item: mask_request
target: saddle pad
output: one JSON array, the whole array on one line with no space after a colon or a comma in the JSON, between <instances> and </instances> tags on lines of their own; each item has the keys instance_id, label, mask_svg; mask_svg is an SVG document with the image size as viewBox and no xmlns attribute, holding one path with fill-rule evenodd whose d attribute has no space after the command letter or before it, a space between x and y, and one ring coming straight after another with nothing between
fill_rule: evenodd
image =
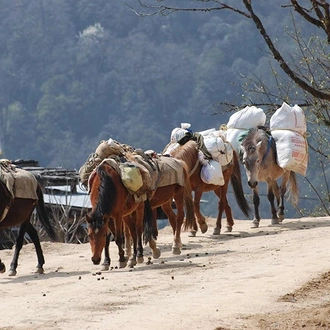
<instances>
[{"instance_id":1,"label":"saddle pad","mask_svg":"<svg viewBox=\"0 0 330 330\"><path fill-rule=\"evenodd\" d=\"M161 157L157 159L156 159L159 168L160 174L159 182L158 183L158 187L168 186L169 185L174 184L178 184L183 187L185 183L184 178L183 169L183 165L181 161L174 158L168 157Z\"/></svg>"},{"instance_id":2,"label":"saddle pad","mask_svg":"<svg viewBox=\"0 0 330 330\"><path fill-rule=\"evenodd\" d=\"M33 174L25 170L18 168L11 169L0 167L0 177L1 181L5 184L12 197L39 200L36 192L37 188L37 181Z\"/></svg>"}]
</instances>

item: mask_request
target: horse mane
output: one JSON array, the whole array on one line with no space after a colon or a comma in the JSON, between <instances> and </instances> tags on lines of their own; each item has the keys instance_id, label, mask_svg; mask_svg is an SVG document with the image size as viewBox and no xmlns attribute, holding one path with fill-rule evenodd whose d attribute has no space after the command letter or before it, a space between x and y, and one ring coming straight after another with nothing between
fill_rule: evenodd
<instances>
[{"instance_id":1,"label":"horse mane","mask_svg":"<svg viewBox=\"0 0 330 330\"><path fill-rule=\"evenodd\" d=\"M107 173L104 168L105 164L103 164L97 167L96 172L100 179L100 183L98 187L97 186L98 192L98 200L94 211L91 215L90 220L90 224L93 229L100 229L104 224L103 219L103 215L111 211L116 201L116 194L117 192L116 187L111 177Z\"/></svg>"}]
</instances>

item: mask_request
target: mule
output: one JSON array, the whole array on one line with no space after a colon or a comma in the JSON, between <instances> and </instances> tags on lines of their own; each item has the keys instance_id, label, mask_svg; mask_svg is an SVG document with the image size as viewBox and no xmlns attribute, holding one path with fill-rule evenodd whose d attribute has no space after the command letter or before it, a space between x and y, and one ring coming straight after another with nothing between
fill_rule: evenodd
<instances>
[{"instance_id":1,"label":"mule","mask_svg":"<svg viewBox=\"0 0 330 330\"><path fill-rule=\"evenodd\" d=\"M53 241L57 241L57 236L55 231L51 224L45 208L43 194L42 190L39 184L35 182L37 199L13 197L11 197L6 185L0 180L0 216L2 220L0 220L0 229L9 228L19 226L19 232L16 239L14 255L10 265L8 276L14 276L17 274L17 270L19 254L22 248L24 240L24 235L27 233L31 239L35 247L37 256L37 264L35 272L42 275L44 272L43 266L45 261L37 230L33 226L30 221L32 213L36 208L38 218L50 239ZM29 173L28 180L33 182L37 180ZM28 171L20 170L26 172Z\"/></svg>"},{"instance_id":2,"label":"mule","mask_svg":"<svg viewBox=\"0 0 330 330\"><path fill-rule=\"evenodd\" d=\"M227 219L226 232L231 232L234 224L234 222L231 208L228 202L227 195L228 187L230 181L233 188L235 197L239 207L245 216L249 218L250 208L243 191L239 159L237 154L234 150L232 162L222 169L225 183L221 186L219 185L207 184L203 182L200 176L202 165L198 158L198 144L191 140L171 151L171 156L177 159L181 159L187 164L190 186L194 193L194 208L200 230L203 234L208 230L208 226L200 210L200 201L203 193L206 192L213 191L217 196L219 200L218 205L218 213L215 227L212 235L220 235L222 215L224 211ZM198 229L197 223L195 222L191 231L190 236L195 236Z\"/></svg>"},{"instance_id":3,"label":"mule","mask_svg":"<svg viewBox=\"0 0 330 330\"><path fill-rule=\"evenodd\" d=\"M259 211L260 199L258 191L258 182L265 182L267 185L267 196L270 204L271 212L271 224L278 224L284 220L284 197L287 191L287 185L290 184L289 197L294 205L298 203L298 189L295 172L283 169L277 163L277 157L276 144L274 138L262 128L255 128L250 130L245 138L241 141L242 162L246 172L247 182L253 193L254 217L250 228L258 228L260 221L260 215ZM276 181L281 178L280 187ZM275 207L275 197L276 199L278 208Z\"/></svg>"}]
</instances>

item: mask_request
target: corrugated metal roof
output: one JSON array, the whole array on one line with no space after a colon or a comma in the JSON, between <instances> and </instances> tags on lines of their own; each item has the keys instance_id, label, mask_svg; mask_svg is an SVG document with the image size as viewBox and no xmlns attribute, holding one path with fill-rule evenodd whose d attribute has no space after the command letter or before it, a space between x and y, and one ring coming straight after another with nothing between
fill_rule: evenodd
<instances>
[{"instance_id":1,"label":"corrugated metal roof","mask_svg":"<svg viewBox=\"0 0 330 330\"><path fill-rule=\"evenodd\" d=\"M77 187L77 193L71 193L71 186L51 186L46 188L53 192L50 194L44 194L44 200L46 204L69 205L74 207L83 208L91 208L90 198L86 191L82 190L78 184Z\"/></svg>"}]
</instances>

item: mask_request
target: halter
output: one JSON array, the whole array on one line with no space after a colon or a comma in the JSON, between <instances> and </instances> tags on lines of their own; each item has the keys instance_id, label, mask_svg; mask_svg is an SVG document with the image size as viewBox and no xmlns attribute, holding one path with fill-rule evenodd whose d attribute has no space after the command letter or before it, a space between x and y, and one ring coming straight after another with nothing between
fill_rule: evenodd
<instances>
[{"instance_id":1,"label":"halter","mask_svg":"<svg viewBox=\"0 0 330 330\"><path fill-rule=\"evenodd\" d=\"M270 135L269 135L267 147L266 151L262 159L261 165L263 163L269 152L273 141L274 141L273 137Z\"/></svg>"}]
</instances>

